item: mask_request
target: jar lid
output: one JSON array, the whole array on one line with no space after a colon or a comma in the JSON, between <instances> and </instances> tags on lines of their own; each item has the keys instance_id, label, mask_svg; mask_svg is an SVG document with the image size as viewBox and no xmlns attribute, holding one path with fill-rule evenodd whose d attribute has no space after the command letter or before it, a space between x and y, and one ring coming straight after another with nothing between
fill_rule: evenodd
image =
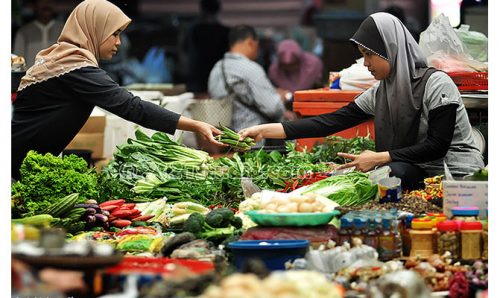
<instances>
[{"instance_id":1,"label":"jar lid","mask_svg":"<svg viewBox=\"0 0 500 298\"><path fill-rule=\"evenodd\" d=\"M441 217L446 217L446 215L442 213L427 213L427 216L436 217L436 218Z\"/></svg>"},{"instance_id":2,"label":"jar lid","mask_svg":"<svg viewBox=\"0 0 500 298\"><path fill-rule=\"evenodd\" d=\"M412 220L412 224L411 225L412 229L432 229L435 224L436 223L427 218L420 218L422 219L417 218Z\"/></svg>"},{"instance_id":3,"label":"jar lid","mask_svg":"<svg viewBox=\"0 0 500 298\"><path fill-rule=\"evenodd\" d=\"M437 229L440 231L457 231L459 228L459 226L457 222L456 221L448 220L447 221L439 222L437 224Z\"/></svg>"},{"instance_id":4,"label":"jar lid","mask_svg":"<svg viewBox=\"0 0 500 298\"><path fill-rule=\"evenodd\" d=\"M469 231L474 230L482 230L482 224L479 222L463 222L461 225L461 229L462 231L467 230Z\"/></svg>"},{"instance_id":5,"label":"jar lid","mask_svg":"<svg viewBox=\"0 0 500 298\"><path fill-rule=\"evenodd\" d=\"M451 210L453 215L456 216L478 216L479 214L479 208L474 206L459 206L457 207L453 207Z\"/></svg>"}]
</instances>

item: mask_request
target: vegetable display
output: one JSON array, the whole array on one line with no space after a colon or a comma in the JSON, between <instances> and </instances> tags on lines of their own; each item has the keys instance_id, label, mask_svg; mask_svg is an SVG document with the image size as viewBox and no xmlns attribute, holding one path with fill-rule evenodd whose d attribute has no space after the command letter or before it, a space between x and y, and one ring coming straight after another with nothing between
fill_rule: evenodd
<instances>
[{"instance_id":1,"label":"vegetable display","mask_svg":"<svg viewBox=\"0 0 500 298\"><path fill-rule=\"evenodd\" d=\"M97 198L98 194L96 190L97 184L97 177L94 171L89 169L86 161L82 158L72 155L60 157L56 157L49 153L43 155L31 150L24 159L20 169L21 179L12 185L12 193L13 199L17 201L13 206L13 216L19 216L23 214L27 216L39 214L64 197L74 193L79 193L79 197L83 199Z\"/></svg>"}]
</instances>

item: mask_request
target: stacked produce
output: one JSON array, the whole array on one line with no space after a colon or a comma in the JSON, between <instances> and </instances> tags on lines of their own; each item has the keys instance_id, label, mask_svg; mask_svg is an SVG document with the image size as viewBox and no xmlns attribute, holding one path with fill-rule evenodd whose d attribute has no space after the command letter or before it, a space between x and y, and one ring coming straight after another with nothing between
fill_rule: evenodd
<instances>
[{"instance_id":1,"label":"stacked produce","mask_svg":"<svg viewBox=\"0 0 500 298\"><path fill-rule=\"evenodd\" d=\"M13 218L29 216L39 214L43 214L46 209L63 198L73 193L79 193L78 201L97 198L98 194L97 190L97 176L93 170L89 170L85 160L74 155L59 157L54 156L49 153L43 155L39 154L34 151L29 151L22 164L20 170L20 180L12 184L12 201L11 199Z\"/></svg>"}]
</instances>

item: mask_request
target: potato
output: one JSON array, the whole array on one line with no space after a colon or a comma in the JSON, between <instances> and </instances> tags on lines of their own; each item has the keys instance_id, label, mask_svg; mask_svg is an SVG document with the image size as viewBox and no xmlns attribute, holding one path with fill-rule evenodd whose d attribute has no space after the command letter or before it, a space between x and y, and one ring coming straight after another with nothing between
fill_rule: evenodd
<instances>
[{"instance_id":1,"label":"potato","mask_svg":"<svg viewBox=\"0 0 500 298\"><path fill-rule=\"evenodd\" d=\"M299 196L295 195L289 197L289 201L294 202L298 204L299 204L305 201L305 197L303 196L297 195Z\"/></svg>"},{"instance_id":2,"label":"potato","mask_svg":"<svg viewBox=\"0 0 500 298\"><path fill-rule=\"evenodd\" d=\"M316 200L316 194L312 193L309 193L304 195L306 198L305 197L305 202L310 203L314 203Z\"/></svg>"},{"instance_id":3,"label":"potato","mask_svg":"<svg viewBox=\"0 0 500 298\"><path fill-rule=\"evenodd\" d=\"M318 201L315 201L313 204L312 202L313 212L322 212L322 208L323 209L325 205L322 203Z\"/></svg>"},{"instance_id":4,"label":"potato","mask_svg":"<svg viewBox=\"0 0 500 298\"><path fill-rule=\"evenodd\" d=\"M299 204L295 202L291 202L287 204L289 212L294 213L298 212L298 208Z\"/></svg>"},{"instance_id":5,"label":"potato","mask_svg":"<svg viewBox=\"0 0 500 298\"><path fill-rule=\"evenodd\" d=\"M276 210L277 213L289 213L289 210L288 205L281 205L277 207Z\"/></svg>"},{"instance_id":6,"label":"potato","mask_svg":"<svg viewBox=\"0 0 500 298\"><path fill-rule=\"evenodd\" d=\"M277 205L276 203L269 203L267 204L262 208L269 211L276 211Z\"/></svg>"},{"instance_id":7,"label":"potato","mask_svg":"<svg viewBox=\"0 0 500 298\"><path fill-rule=\"evenodd\" d=\"M313 208L312 204L306 202L302 202L304 203L299 204L299 209L298 207L299 212L313 212Z\"/></svg>"}]
</instances>

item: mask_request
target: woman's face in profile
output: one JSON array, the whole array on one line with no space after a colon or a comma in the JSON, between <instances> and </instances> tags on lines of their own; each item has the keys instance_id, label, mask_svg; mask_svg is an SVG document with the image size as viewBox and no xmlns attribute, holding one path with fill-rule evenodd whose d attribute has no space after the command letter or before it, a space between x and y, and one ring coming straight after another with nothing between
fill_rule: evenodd
<instances>
[{"instance_id":1,"label":"woman's face in profile","mask_svg":"<svg viewBox=\"0 0 500 298\"><path fill-rule=\"evenodd\" d=\"M371 51L359 45L358 44L358 49L363 56L364 60L364 66L367 67L376 80L382 80L387 78L390 74L391 70L389 62Z\"/></svg>"}]
</instances>

